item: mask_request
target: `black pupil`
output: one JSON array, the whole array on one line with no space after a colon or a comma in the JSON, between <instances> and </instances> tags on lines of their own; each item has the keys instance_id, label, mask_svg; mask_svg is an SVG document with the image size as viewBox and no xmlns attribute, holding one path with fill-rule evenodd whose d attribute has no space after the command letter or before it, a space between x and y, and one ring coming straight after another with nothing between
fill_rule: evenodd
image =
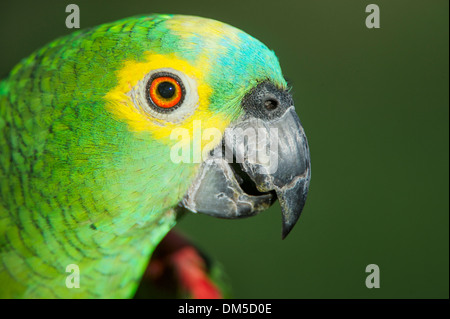
<instances>
[{"instance_id":1,"label":"black pupil","mask_svg":"<svg viewBox=\"0 0 450 319\"><path fill-rule=\"evenodd\" d=\"M169 82L163 82L158 85L157 89L160 96L167 99L173 97L175 93L176 89L174 84Z\"/></svg>"}]
</instances>

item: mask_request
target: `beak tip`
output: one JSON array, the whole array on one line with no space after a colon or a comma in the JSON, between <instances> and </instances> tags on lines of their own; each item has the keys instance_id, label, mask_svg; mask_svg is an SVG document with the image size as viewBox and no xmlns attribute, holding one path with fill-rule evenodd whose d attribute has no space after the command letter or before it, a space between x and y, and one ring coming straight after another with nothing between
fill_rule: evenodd
<instances>
[{"instance_id":1,"label":"beak tip","mask_svg":"<svg viewBox=\"0 0 450 319\"><path fill-rule=\"evenodd\" d=\"M299 219L304 207L308 190L309 183L309 179L301 179L298 184L294 187L290 189L286 190L282 192L277 192L279 202L281 207L282 215L282 239L284 240L294 227Z\"/></svg>"},{"instance_id":2,"label":"beak tip","mask_svg":"<svg viewBox=\"0 0 450 319\"><path fill-rule=\"evenodd\" d=\"M282 240L284 240L290 232L292 228L291 229L285 228L283 225L282 236Z\"/></svg>"},{"instance_id":3,"label":"beak tip","mask_svg":"<svg viewBox=\"0 0 450 319\"><path fill-rule=\"evenodd\" d=\"M283 218L282 227L282 240L284 240L288 235L294 227L300 215L299 213L294 220L291 220Z\"/></svg>"}]
</instances>

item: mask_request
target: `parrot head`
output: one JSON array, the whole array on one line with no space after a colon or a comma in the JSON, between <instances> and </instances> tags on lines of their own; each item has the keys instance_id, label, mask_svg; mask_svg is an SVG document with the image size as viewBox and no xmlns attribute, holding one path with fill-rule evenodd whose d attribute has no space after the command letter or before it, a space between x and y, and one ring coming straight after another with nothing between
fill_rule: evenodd
<instances>
[{"instance_id":1,"label":"parrot head","mask_svg":"<svg viewBox=\"0 0 450 319\"><path fill-rule=\"evenodd\" d=\"M115 205L131 200L132 211L143 211L135 216L135 220L144 221L149 211L156 212L175 206L221 218L239 218L252 216L266 209L278 198L282 208L283 238L289 233L299 217L306 199L310 177L310 163L308 145L302 126L294 109L294 105L276 55L259 41L236 28L210 19L178 15L157 15L124 20L120 23L102 26L80 40L74 35L73 42L81 41L69 55L78 55L84 62L73 66L82 79L70 87L80 92L76 106L87 105L87 114L70 119L68 126L85 127L95 138L96 154L117 154L117 158L103 156L100 161L104 173L98 179L114 198ZM72 71L65 81L69 84L74 77ZM96 98L102 101L94 105L91 100ZM78 154L86 153L86 148L79 152L68 151ZM70 68L70 62L65 60L66 68ZM154 201L155 195L159 195L160 200ZM119 221L130 216L119 216ZM95 113L86 122L89 113Z\"/></svg>"},{"instance_id":2,"label":"parrot head","mask_svg":"<svg viewBox=\"0 0 450 319\"><path fill-rule=\"evenodd\" d=\"M62 206L83 213L73 213L94 228L122 234L159 218L162 213L176 207L224 218L238 218L251 216L267 209L277 198L282 206L283 239L296 223L305 202L310 180L310 161L307 141L278 61L274 53L258 40L238 29L214 20L184 15L151 15L125 19L74 33L50 43L27 58L10 73L9 82L16 85L1 89L12 96L15 104L26 98L23 92L31 92L24 102L34 111L29 114L23 112L19 115L38 123L31 131L40 144L33 151L42 162L32 172L42 172L34 181L44 197L53 197L56 192L63 195L58 199ZM83 205L79 210L70 204L77 200ZM89 199L79 195L90 193Z\"/></svg>"},{"instance_id":3,"label":"parrot head","mask_svg":"<svg viewBox=\"0 0 450 319\"><path fill-rule=\"evenodd\" d=\"M310 161L307 141L302 126L294 109L294 104L275 54L259 41L238 29L213 20L187 16L171 16L155 21L154 29L145 46L142 61L127 64L118 72L119 84L106 95L110 111L129 125L130 131L148 131L153 139L170 149L170 156L166 160L179 165L194 164L196 174L179 205L193 211L223 218L240 218L254 215L269 207L277 198L281 204L283 226L282 237L286 237L298 219L305 202L310 180Z\"/></svg>"}]
</instances>

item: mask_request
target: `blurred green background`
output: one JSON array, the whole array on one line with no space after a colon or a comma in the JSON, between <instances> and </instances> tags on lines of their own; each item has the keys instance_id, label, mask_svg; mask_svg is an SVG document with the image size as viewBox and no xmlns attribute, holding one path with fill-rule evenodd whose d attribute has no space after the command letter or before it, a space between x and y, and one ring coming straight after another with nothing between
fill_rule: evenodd
<instances>
[{"instance_id":1,"label":"blurred green background","mask_svg":"<svg viewBox=\"0 0 450 319\"><path fill-rule=\"evenodd\" d=\"M296 106L309 140L312 160L312 179L308 201L299 222L286 240L281 241L281 215L278 204L255 218L231 221L193 214L183 219L177 227L192 238L200 247L222 263L227 270L236 298L449 298L449 65L449 4L448 0L420 1L355 0L301 1L198 1L190 0L60 1L2 1L0 15L0 77L6 75L11 68L34 50L57 37L71 32L65 25L65 7L72 2L80 6L82 28L96 25L133 15L156 12L198 15L216 19L238 27L261 40L277 53L286 76L292 84ZM378 4L381 12L381 29L367 29L365 25L365 7L372 2ZM379 265L381 273L381 289L369 289L365 287L366 266L372 263Z\"/></svg>"}]
</instances>

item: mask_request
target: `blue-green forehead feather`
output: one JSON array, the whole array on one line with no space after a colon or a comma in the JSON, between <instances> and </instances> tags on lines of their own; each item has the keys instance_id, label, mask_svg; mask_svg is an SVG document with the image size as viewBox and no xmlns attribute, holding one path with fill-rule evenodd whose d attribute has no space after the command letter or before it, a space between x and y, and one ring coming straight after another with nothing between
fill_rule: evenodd
<instances>
[{"instance_id":1,"label":"blue-green forehead feather","mask_svg":"<svg viewBox=\"0 0 450 319\"><path fill-rule=\"evenodd\" d=\"M174 54L194 64L201 56L207 56L210 62L216 71L221 70L231 76L230 80L241 81L246 79L261 80L269 79L281 87L285 87L286 83L282 75L281 69L276 55L257 39L238 29L223 23L214 20L198 17L178 15L153 15L131 18L123 20L124 25L115 26L118 31L135 31L131 40L141 48L135 51L140 52L140 57L146 50L158 54ZM212 72L211 76L221 76L223 72Z\"/></svg>"},{"instance_id":2,"label":"blue-green forehead feather","mask_svg":"<svg viewBox=\"0 0 450 319\"><path fill-rule=\"evenodd\" d=\"M214 111L235 108L244 95L261 81L269 80L281 88L286 88L286 83L283 77L278 60L273 51L269 50L264 44L241 30L217 21L197 17L185 16L171 16L170 18L155 27L153 34L163 34L160 41L166 41L165 45L153 50L162 53L172 53L194 64L198 64L199 60L207 59L210 70L207 74L207 81L214 90L211 99L210 109ZM171 46L165 46L169 42Z\"/></svg>"},{"instance_id":3,"label":"blue-green forehead feather","mask_svg":"<svg viewBox=\"0 0 450 319\"><path fill-rule=\"evenodd\" d=\"M237 81L255 80L259 81L269 79L281 87L286 86L278 60L273 51L269 50L265 45L258 40L244 32L238 29L223 23L209 19L187 16L179 16L175 15L161 25L168 30L168 38L173 35L177 35L179 39L172 41L167 41L177 45L170 50L175 50L178 55L186 60L194 62L200 57L208 56L210 62L215 72L211 72L211 76L221 76L226 73L227 79Z\"/></svg>"}]
</instances>

